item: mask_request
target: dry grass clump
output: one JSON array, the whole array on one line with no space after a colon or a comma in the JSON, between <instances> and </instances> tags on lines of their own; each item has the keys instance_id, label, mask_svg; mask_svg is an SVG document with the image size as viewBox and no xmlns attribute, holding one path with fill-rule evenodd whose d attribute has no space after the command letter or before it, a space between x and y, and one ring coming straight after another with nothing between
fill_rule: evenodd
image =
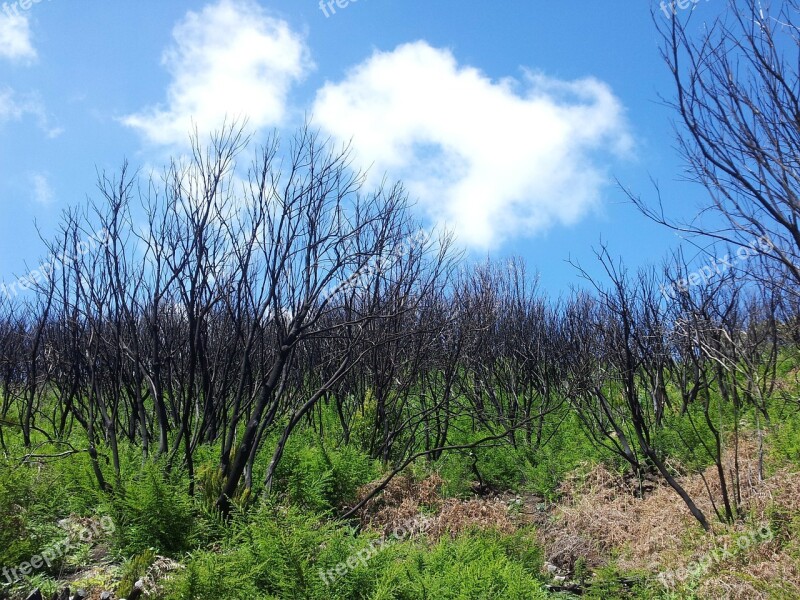
<instances>
[{"instance_id":1,"label":"dry grass clump","mask_svg":"<svg viewBox=\"0 0 800 600\"><path fill-rule=\"evenodd\" d=\"M444 503L439 514L433 517L427 531L428 535L434 539L438 539L448 534L452 537L470 529L494 529L507 534L511 534L517 530L517 525L511 517L507 506L503 501L496 499L492 500L474 499L463 501L448 498Z\"/></svg>"},{"instance_id":2,"label":"dry grass clump","mask_svg":"<svg viewBox=\"0 0 800 600\"><path fill-rule=\"evenodd\" d=\"M775 539L759 539L737 552L734 557L713 565L701 577L697 590L697 598L728 598L757 599L797 597L797 591L800 587L800 564L794 557L800 553L782 533L783 527L800 514L800 473L794 473L784 467L763 480L759 478L757 441L752 437L744 437L740 439L738 463L740 476L741 513L746 515L745 521L730 525L721 524L715 520L714 508L708 493L709 488L721 511L721 489L716 467L710 467L702 474L682 478L681 483L712 522L714 532L709 535L696 534L695 551L691 557L679 555L668 563L662 562L661 568L668 564L672 569L685 568L689 562L710 554L716 548L736 549L738 540L748 539L758 527L767 527ZM725 455L723 463L729 486L733 486L734 456L732 451Z\"/></svg>"},{"instance_id":3,"label":"dry grass clump","mask_svg":"<svg viewBox=\"0 0 800 600\"><path fill-rule=\"evenodd\" d=\"M738 453L734 453L733 447L727 448L723 455L722 463L729 492L733 493L734 487L734 475L738 463L740 493L742 504L745 509L754 495L758 494L763 487L765 482L760 480L758 462L758 442L753 436L741 436L738 443ZM722 498L722 490L716 466L711 465L701 474L694 474L680 478L680 483L711 521L716 515L710 496L714 498L718 510L723 511Z\"/></svg>"},{"instance_id":4,"label":"dry grass clump","mask_svg":"<svg viewBox=\"0 0 800 600\"><path fill-rule=\"evenodd\" d=\"M769 600L777 598L796 598L800 587L800 571L796 562L784 553L774 553L757 547L746 555L746 561L739 560L735 566L725 565L718 571L709 573L699 584L696 594L698 598L712 600L723 598L735 600Z\"/></svg>"},{"instance_id":5,"label":"dry grass clump","mask_svg":"<svg viewBox=\"0 0 800 600\"><path fill-rule=\"evenodd\" d=\"M785 468L777 471L759 485L748 490L748 502L750 511L762 519L766 519L770 511L776 508L788 514L795 515L800 514L800 473L792 472Z\"/></svg>"},{"instance_id":6,"label":"dry grass clump","mask_svg":"<svg viewBox=\"0 0 800 600\"><path fill-rule=\"evenodd\" d=\"M389 482L382 492L365 504L361 511L361 521L363 526L382 531L387 535L401 527L407 527L424 513L439 509L442 504L441 489L444 482L439 475L435 473L418 482L409 475L399 475ZM370 494L379 483L374 482L360 488L357 496L359 501Z\"/></svg>"},{"instance_id":7,"label":"dry grass clump","mask_svg":"<svg viewBox=\"0 0 800 600\"><path fill-rule=\"evenodd\" d=\"M416 481L409 475L398 476L389 483L382 493L368 502L360 513L363 526L382 532L385 536L399 532L409 536L425 532L427 537L434 541L446 535L455 536L470 529L496 529L505 533L513 533L518 527L510 515L507 504L499 499L489 500L480 499L460 500L443 498L441 492L443 481L439 475L434 473L420 481ZM359 492L360 499L375 489L376 482L362 488Z\"/></svg>"},{"instance_id":8,"label":"dry grass clump","mask_svg":"<svg viewBox=\"0 0 800 600\"><path fill-rule=\"evenodd\" d=\"M721 549L733 549L732 555L711 562L709 567L697 576L697 597L702 598L795 598L800 585L800 563L793 557L800 555L800 542L780 538L788 528L775 525L800 519L800 475L783 468L761 482L758 476L758 445L754 439L744 437L739 444L741 510L748 518L729 526L719 522L709 495L710 490L718 509L722 511L720 487L716 466L712 466L703 473L681 477L679 481L712 523L712 532L706 534L700 528L676 493L663 482L658 482L649 494L640 499L631 493L630 483L600 465L583 474L566 479L561 489L564 500L554 511L551 520L542 529L542 537L548 561L565 570L571 571L577 559L582 557L591 568L603 565L615 550L620 552L616 562L622 570L646 570L652 573L683 573ZM776 539L753 539L753 532L771 523ZM723 465L731 488L734 459L732 451L724 458ZM742 538L752 540L743 548L735 549Z\"/></svg>"},{"instance_id":9,"label":"dry grass clump","mask_svg":"<svg viewBox=\"0 0 800 600\"><path fill-rule=\"evenodd\" d=\"M619 475L611 472L602 465L597 465L583 476L574 476L565 480L560 490L565 501L555 509L552 520L541 530L548 561L566 571L572 571L576 560L582 557L591 568L603 565L614 550L626 547L634 558L648 557L653 562L657 562L662 554L678 554L683 544L680 533L688 528L691 522L691 517L673 491L660 485L656 486L651 494L643 499L634 496L629 482ZM643 567L637 559L636 567Z\"/></svg>"},{"instance_id":10,"label":"dry grass clump","mask_svg":"<svg viewBox=\"0 0 800 600\"><path fill-rule=\"evenodd\" d=\"M796 522L800 517L800 473L793 473L786 469L781 469L759 484L746 486L746 506L751 521L755 523L768 524L775 539L751 546L733 561L720 565L705 578L698 589L698 597L712 599L720 598L749 599L796 598L800 589L800 561L796 557L800 556L800 540L788 538L786 530L797 530ZM748 527L738 525L735 529L740 533ZM736 543L732 540L726 540L729 546ZM791 527L793 519L796 523Z\"/></svg>"},{"instance_id":11,"label":"dry grass clump","mask_svg":"<svg viewBox=\"0 0 800 600\"><path fill-rule=\"evenodd\" d=\"M778 537L771 539L757 540L739 553L734 550L734 557L711 566L699 582L696 593L698 598L712 600L720 598L765 600L777 598L796 598L800 585L800 562L794 558L798 553L797 543L787 545ZM737 545L737 540L744 539L749 535L741 531L718 537L717 547L735 549Z\"/></svg>"},{"instance_id":12,"label":"dry grass clump","mask_svg":"<svg viewBox=\"0 0 800 600\"><path fill-rule=\"evenodd\" d=\"M444 482L438 474L434 473L420 481L416 481L411 475L405 474L399 475L392 479L380 494L368 502L365 507L366 512L374 511L385 506L398 506L406 500L411 499L418 504L429 506L437 506L441 504L441 489ZM372 482L359 489L356 497L359 501L368 495L378 486L379 482Z\"/></svg>"}]
</instances>

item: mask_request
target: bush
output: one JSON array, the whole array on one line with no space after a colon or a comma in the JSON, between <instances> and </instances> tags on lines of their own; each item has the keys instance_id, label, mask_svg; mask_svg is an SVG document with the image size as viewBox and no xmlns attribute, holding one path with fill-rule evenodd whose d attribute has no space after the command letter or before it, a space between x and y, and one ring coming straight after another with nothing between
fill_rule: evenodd
<instances>
[{"instance_id":1,"label":"bush","mask_svg":"<svg viewBox=\"0 0 800 600\"><path fill-rule=\"evenodd\" d=\"M665 414L662 427L653 431L653 445L664 455L693 472L700 472L715 462L715 457L706 450L706 448L715 449L715 443L713 435L706 422L702 407L699 403L690 407L686 414L670 413ZM733 423L732 415L728 413L727 407L723 407L722 423L719 422L720 408L716 399L712 398L712 407L709 409L716 427L723 431L731 431Z\"/></svg>"},{"instance_id":2,"label":"bush","mask_svg":"<svg viewBox=\"0 0 800 600\"><path fill-rule=\"evenodd\" d=\"M547 597L537 575L541 568L541 554L533 540L524 536L506 537L494 532L477 532L454 539L444 538L431 549L409 543L400 544L386 552L394 555L395 560L386 561L385 570L370 600L386 600L390 599L419 600L433 598L445 600L466 600L474 598L506 600L533 600Z\"/></svg>"},{"instance_id":3,"label":"bush","mask_svg":"<svg viewBox=\"0 0 800 600\"><path fill-rule=\"evenodd\" d=\"M783 415L780 421L776 421L772 431L769 435L770 453L773 462L780 464L788 462L796 467L800 467L800 413L792 410L789 414Z\"/></svg>"},{"instance_id":4,"label":"bush","mask_svg":"<svg viewBox=\"0 0 800 600\"><path fill-rule=\"evenodd\" d=\"M186 568L167 584L166 600L192 600L196 598L302 598L307 600L398 599L409 600L424 599L532 599L545 598L538 578L542 564L542 553L531 530L509 536L490 531L465 534L454 540L447 538L431 547L423 540L398 540L390 538L381 543L371 534L355 535L354 531L303 513L296 509L265 504L246 517L239 518L231 525L236 531L230 543L216 551L201 551L191 554ZM344 573L336 575L337 564Z\"/></svg>"},{"instance_id":5,"label":"bush","mask_svg":"<svg viewBox=\"0 0 800 600\"><path fill-rule=\"evenodd\" d=\"M659 583L652 582L650 577L642 573L627 573L620 571L616 565L612 564L599 568L595 573L588 590L587 599L605 600L609 598L620 599L655 598L660 597L665 590Z\"/></svg>"},{"instance_id":6,"label":"bush","mask_svg":"<svg viewBox=\"0 0 800 600\"><path fill-rule=\"evenodd\" d=\"M138 555L152 548L158 553L173 556L188 550L192 545L193 526L198 514L193 501L188 495L186 478L178 471L168 475L160 462L148 462L138 474L123 483L122 487L111 496L109 511L114 517L116 529L114 538L119 551L125 556Z\"/></svg>"},{"instance_id":7,"label":"bush","mask_svg":"<svg viewBox=\"0 0 800 600\"><path fill-rule=\"evenodd\" d=\"M318 513L324 513L353 501L358 488L376 479L380 474L379 463L371 459L361 450L352 446L345 446L335 449L327 449L313 437L299 434L287 446L276 473L276 491L286 496L288 503L299 506Z\"/></svg>"},{"instance_id":8,"label":"bush","mask_svg":"<svg viewBox=\"0 0 800 600\"><path fill-rule=\"evenodd\" d=\"M253 512L234 521L231 526L235 531L229 544L217 551L199 551L191 554L186 569L168 583L167 600L192 600L196 598L229 598L233 600L259 598L318 598L327 600L358 597L354 589L351 580L336 590L329 590L319 575L320 568L330 568L347 559L366 539L357 540L350 531L332 526L311 515L301 513L297 508L287 508L264 504Z\"/></svg>"},{"instance_id":9,"label":"bush","mask_svg":"<svg viewBox=\"0 0 800 600\"><path fill-rule=\"evenodd\" d=\"M66 503L63 487L57 483L57 473L51 465L21 465L16 461L0 458L0 565L14 567L24 561L29 561L32 556L40 553L65 537L65 532L57 526L58 520L65 516L62 506Z\"/></svg>"},{"instance_id":10,"label":"bush","mask_svg":"<svg viewBox=\"0 0 800 600\"><path fill-rule=\"evenodd\" d=\"M155 552L151 548L143 553L133 557L129 560L125 561L121 568L121 578L116 590L118 596L124 598L131 594L137 581L145 576L149 567L155 562L156 558Z\"/></svg>"}]
</instances>

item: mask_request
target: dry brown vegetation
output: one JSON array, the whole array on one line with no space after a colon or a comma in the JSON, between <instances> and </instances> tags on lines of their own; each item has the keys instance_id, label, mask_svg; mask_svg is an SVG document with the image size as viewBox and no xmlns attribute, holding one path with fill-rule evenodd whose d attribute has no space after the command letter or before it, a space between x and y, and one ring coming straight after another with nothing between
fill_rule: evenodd
<instances>
[{"instance_id":1,"label":"dry brown vegetation","mask_svg":"<svg viewBox=\"0 0 800 600\"><path fill-rule=\"evenodd\" d=\"M569 572L581 557L592 567L602 566L616 553L618 566L623 570L641 570L656 575L660 573L678 573L709 557L714 550L730 549L733 555L712 564L697 580L697 597L702 598L796 598L800 585L800 563L790 555L798 541L783 538L780 522L800 518L800 474L781 468L762 481L758 477L756 444L750 439L739 442L743 519L733 526L715 522L711 533L705 534L698 526L674 492L666 485L658 485L643 498L634 497L624 479L599 464L584 474L569 477L561 487L564 501L554 509L550 521L539 530L549 561ZM683 476L680 482L704 510L713 515L714 509L706 487L706 482L714 497L719 499L719 484L714 467L701 474ZM750 536L762 526L769 527L774 535L773 540L746 543L746 549L734 551L739 540ZM726 456L726 470L730 473L732 456Z\"/></svg>"},{"instance_id":2,"label":"dry brown vegetation","mask_svg":"<svg viewBox=\"0 0 800 600\"><path fill-rule=\"evenodd\" d=\"M682 573L717 553L720 559L712 559L707 570L691 580L698 598L764 599L797 597L800 586L800 562L795 559L800 541L787 537L786 525L800 518L800 474L785 468L775 469L761 482L758 476L758 445L752 437L739 441L739 465L741 476L742 517L734 526L715 521L712 533L704 533L671 488L664 483L648 481L644 497L637 497L638 485L601 465L589 466L569 476L560 487L562 501L545 513L518 515L509 510L509 503L499 498L460 500L441 497L442 480L436 473L416 482L410 475L394 479L381 495L370 501L361 513L362 525L387 535L400 528L419 536L423 531L408 526L425 518L424 534L432 541L473 528L501 530L507 534L526 524L535 524L548 561L564 572L573 572L577 560L583 560L591 570L608 564L613 557L621 571L640 571L655 577L664 573ZM702 473L681 476L681 483L707 514L715 514L708 490L718 503L720 488L714 466ZM754 534L766 526L771 532L766 540ZM726 471L733 471L732 452L725 459ZM373 489L372 484L361 489L362 498ZM744 548L736 549L743 539L749 540ZM722 549L730 550L723 558Z\"/></svg>"},{"instance_id":3,"label":"dry brown vegetation","mask_svg":"<svg viewBox=\"0 0 800 600\"><path fill-rule=\"evenodd\" d=\"M461 500L442 497L441 492L443 481L436 473L417 482L409 475L400 476L391 481L381 495L367 503L361 513L362 524L385 535L399 530L414 534L424 529L428 539L435 541L446 535L453 537L470 529L492 529L507 533L515 532L519 523L509 512L508 505L500 499L477 499ZM361 489L360 498L365 496L374 488L371 484Z\"/></svg>"}]
</instances>

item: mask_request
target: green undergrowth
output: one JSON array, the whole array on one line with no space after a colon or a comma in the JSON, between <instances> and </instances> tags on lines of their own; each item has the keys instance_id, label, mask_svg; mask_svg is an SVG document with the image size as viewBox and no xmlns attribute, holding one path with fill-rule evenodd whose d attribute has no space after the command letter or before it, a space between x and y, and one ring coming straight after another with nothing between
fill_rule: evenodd
<instances>
[{"instance_id":1,"label":"green undergrowth","mask_svg":"<svg viewBox=\"0 0 800 600\"><path fill-rule=\"evenodd\" d=\"M341 444L334 417L323 414L326 437L310 428L298 429L287 446L268 497L260 492L271 455L267 450L257 457L252 478L257 492L236 494L230 521L217 513L215 503L222 487L217 446L200 446L195 455L195 495L189 496L189 475L179 461L142 457L139 448L120 443L120 478L115 477L107 448L99 448L98 464L114 492L101 492L80 432L58 443L35 439L35 450L23 448L20 435L10 428L3 431L6 451L0 458L0 567L14 568L64 538L63 520L112 518L115 528L106 538L75 543L68 551L12 584L0 577L0 597L17 597L36 586L50 596L65 578L113 585L119 598L129 593L137 579L148 576L153 564L166 557L181 565L162 579L153 597L165 600L228 599L458 599L533 599L562 596L547 592L543 550L537 533L531 526L511 535L489 530L471 530L454 537L380 540L377 534L333 518L357 499L359 488L384 476L388 466L368 456L363 425L353 429L353 444ZM545 506L559 501L559 486L568 474L585 473L597 462L621 474L627 466L609 452L591 443L575 416L568 413L541 432L547 443L537 448L520 433L514 446L508 443L449 452L434 461L421 458L409 470L418 481L435 472L441 479L443 497L473 499L477 483L490 492L517 493ZM691 472L711 464L701 448L712 441L700 413L668 414L654 442L663 453ZM570 575L584 585L584 598L674 598L647 573L619 571L610 556L607 566L591 572L583 565ZM800 466L800 417L789 411L774 417L769 429L768 469ZM769 521L785 551L800 560L800 519L776 508ZM450 443L467 446L487 434L457 423ZM752 432L756 417L743 413L739 426ZM733 423L731 415L720 415L728 431ZM98 563L104 566L98 573L85 569ZM263 447L272 448L275 440L269 437Z\"/></svg>"},{"instance_id":2,"label":"green undergrowth","mask_svg":"<svg viewBox=\"0 0 800 600\"><path fill-rule=\"evenodd\" d=\"M532 599L545 597L539 575L542 563L541 552L531 532L507 536L489 531L467 533L455 539L446 538L431 545L423 539L380 539L374 534L358 534L350 528L337 526L296 509L264 504L245 520L234 523L236 532L223 550L201 550L190 554L185 568L165 585L164 598L168 600L223 597L233 600L254 598L363 599L460 599L483 598Z\"/></svg>"}]
</instances>

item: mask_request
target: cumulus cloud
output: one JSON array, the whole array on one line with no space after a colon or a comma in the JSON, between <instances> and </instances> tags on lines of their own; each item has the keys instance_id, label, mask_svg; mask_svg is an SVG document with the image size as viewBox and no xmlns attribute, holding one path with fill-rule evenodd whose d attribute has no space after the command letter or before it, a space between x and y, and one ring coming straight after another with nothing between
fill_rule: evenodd
<instances>
[{"instance_id":1,"label":"cumulus cloud","mask_svg":"<svg viewBox=\"0 0 800 600\"><path fill-rule=\"evenodd\" d=\"M0 57L15 62L23 62L35 60L38 54L32 44L30 24L26 14L0 11Z\"/></svg>"},{"instance_id":2,"label":"cumulus cloud","mask_svg":"<svg viewBox=\"0 0 800 600\"><path fill-rule=\"evenodd\" d=\"M279 125L284 118L287 108L287 96L293 83L302 79L312 66L304 39L284 21L270 16L253 0L221 0L204 8L199 12L190 11L173 30L173 45L163 55L162 62L172 77L167 93L167 103L124 117L123 122L141 132L150 143L167 145L184 143L194 123L202 135L219 128L226 119L247 117L251 129Z\"/></svg>"},{"instance_id":3,"label":"cumulus cloud","mask_svg":"<svg viewBox=\"0 0 800 600\"><path fill-rule=\"evenodd\" d=\"M557 223L570 224L582 217L598 202L607 181L606 168L609 159L629 153L631 142L622 106L607 85L593 78L565 82L527 71L521 82L510 78L495 82L473 67L459 65L450 51L434 48L422 41L403 45L390 52L376 52L339 82L329 82L318 91L313 110L316 123L338 140L351 141L360 164L372 166L371 174L380 178L385 172L404 181L411 195L433 219L454 229L462 242L485 250L509 237L537 233Z\"/></svg>"}]
</instances>

